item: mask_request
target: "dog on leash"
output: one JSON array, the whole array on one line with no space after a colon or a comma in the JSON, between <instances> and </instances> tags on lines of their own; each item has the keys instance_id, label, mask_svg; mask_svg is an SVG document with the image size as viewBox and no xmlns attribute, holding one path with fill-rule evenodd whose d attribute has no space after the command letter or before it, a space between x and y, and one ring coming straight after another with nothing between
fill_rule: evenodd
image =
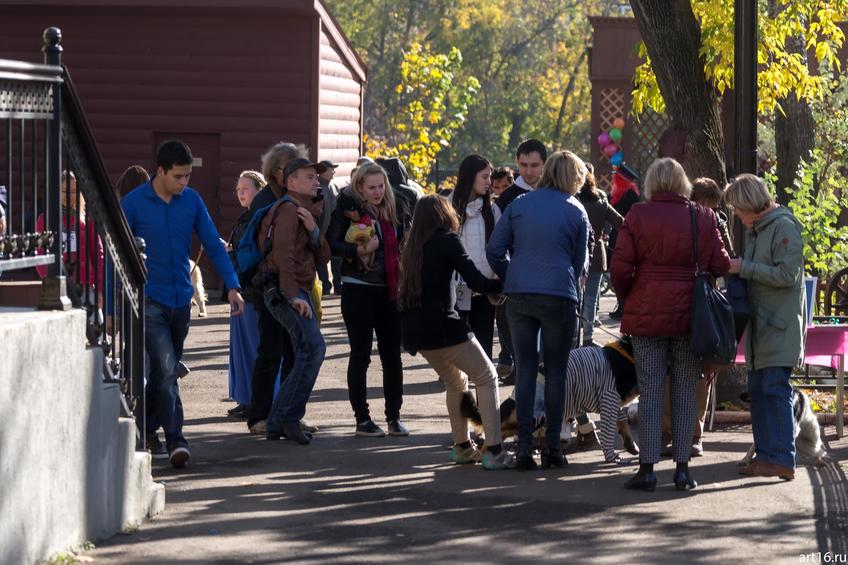
<instances>
[{"instance_id":1,"label":"dog on leash","mask_svg":"<svg viewBox=\"0 0 848 565\"><path fill-rule=\"evenodd\" d=\"M194 260L189 260L189 266L191 283L194 290L191 305L198 307L198 316L202 318L207 317L206 304L208 297L204 285L201 269Z\"/></svg>"},{"instance_id":2,"label":"dog on leash","mask_svg":"<svg viewBox=\"0 0 848 565\"><path fill-rule=\"evenodd\" d=\"M601 445L606 463L620 460L614 448L616 434L622 436L626 450L636 456L640 451L633 437L626 415L622 416L621 408L631 403L639 394L631 342L627 336L600 348L592 346L573 349L570 354L566 377L564 422L589 412L601 414ZM501 433L503 439L517 435L518 427L514 391L512 396L501 403L500 410ZM536 384L534 443L542 443L545 434L544 411L544 374L539 374ZM477 428L482 421L471 393L467 391L461 402L461 413Z\"/></svg>"},{"instance_id":3,"label":"dog on leash","mask_svg":"<svg viewBox=\"0 0 848 565\"><path fill-rule=\"evenodd\" d=\"M807 463L817 466L824 466L829 460L821 439L821 430L817 419L812 409L809 397L802 391L793 388L792 395L793 427L793 433L798 461L802 463ZM737 465L744 466L751 462L755 454L756 446L752 444L746 455ZM738 396L745 404L750 404L750 394L746 391Z\"/></svg>"}]
</instances>

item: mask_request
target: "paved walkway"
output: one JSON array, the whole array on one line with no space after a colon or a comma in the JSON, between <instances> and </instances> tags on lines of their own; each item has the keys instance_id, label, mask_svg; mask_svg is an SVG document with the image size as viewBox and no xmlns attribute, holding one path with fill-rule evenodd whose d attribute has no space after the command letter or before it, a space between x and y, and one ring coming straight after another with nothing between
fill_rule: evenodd
<instances>
[{"instance_id":1,"label":"paved walkway","mask_svg":"<svg viewBox=\"0 0 848 565\"><path fill-rule=\"evenodd\" d=\"M179 472L157 462L154 475L167 486L166 512L132 533L115 536L87 554L97 563L309 563L446 562L688 563L729 562L786 564L825 562L827 552L844 563L848 554L848 484L845 477L848 440L836 441L833 426L824 429L835 462L822 469L800 468L795 482L737 477L733 463L744 455L751 442L749 427L726 427L705 436L705 456L693 461L693 473L702 486L690 493L674 492L671 483L673 464L665 459L657 468L661 483L655 493L626 492L621 486L635 468L603 464L600 451L572 455L566 469L530 473L494 472L448 463L450 437L441 385L421 357L405 357L406 380L403 416L413 434L408 438L362 439L353 436L353 421L345 384L347 346L336 297L327 303L324 327L329 352L308 408L307 419L321 428L311 446L302 447L287 441L271 442L247 435L244 423L226 418L228 330L225 306L211 306L209 319L193 319L185 359L194 372L182 382L187 434L193 455L190 468ZM383 411L377 355L369 376L372 412L377 418ZM801 554L822 553L820 561L802 558Z\"/></svg>"}]
</instances>

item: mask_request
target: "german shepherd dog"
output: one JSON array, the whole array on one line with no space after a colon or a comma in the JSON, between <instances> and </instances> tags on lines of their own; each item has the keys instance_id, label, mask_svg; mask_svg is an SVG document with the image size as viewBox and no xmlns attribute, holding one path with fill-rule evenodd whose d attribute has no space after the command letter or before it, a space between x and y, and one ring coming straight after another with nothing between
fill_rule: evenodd
<instances>
[{"instance_id":1,"label":"german shepherd dog","mask_svg":"<svg viewBox=\"0 0 848 565\"><path fill-rule=\"evenodd\" d=\"M821 440L821 430L817 419L812 409L809 397L802 391L793 388L792 395L793 423L793 432L796 448L796 452L799 463L807 463L816 466L824 466L828 461L828 456ZM752 444L746 455L737 465L743 466L749 464L754 457L756 446ZM746 391L738 396L745 404L750 404L750 394Z\"/></svg>"},{"instance_id":2,"label":"german shepherd dog","mask_svg":"<svg viewBox=\"0 0 848 565\"><path fill-rule=\"evenodd\" d=\"M575 390L575 386L569 386L568 379L587 380L599 375L608 376L613 382L607 383L616 390L621 400L619 405L625 407L638 397L638 386L631 344L628 336L608 344L602 348L603 355L585 356L580 350L599 349L595 347L587 347L575 349L570 354L566 380L566 391ZM602 436L613 437L617 434L622 436L625 448L631 455L639 455L639 449L634 439L627 418L611 422L601 422ZM518 427L514 390L513 395L502 402L500 408L501 435L503 440L517 435ZM536 414L534 436L534 447L541 446L544 440L545 431L544 410L539 407L544 398L544 371L541 367L536 384ZM466 391L461 401L461 412L469 421L478 433L482 433L482 419L471 391ZM587 364L586 359L592 360L595 365ZM583 362L573 362L579 356ZM566 419L577 416L566 414ZM580 386L576 381L569 384Z\"/></svg>"}]
</instances>

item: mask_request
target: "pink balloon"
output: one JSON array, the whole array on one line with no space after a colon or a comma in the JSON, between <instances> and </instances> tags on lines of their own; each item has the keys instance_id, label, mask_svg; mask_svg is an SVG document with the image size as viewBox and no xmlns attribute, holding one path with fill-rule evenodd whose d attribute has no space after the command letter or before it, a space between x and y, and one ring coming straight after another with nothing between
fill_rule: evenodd
<instances>
[{"instance_id":1,"label":"pink balloon","mask_svg":"<svg viewBox=\"0 0 848 565\"><path fill-rule=\"evenodd\" d=\"M599 144L602 148L605 147L611 143L612 141L608 133L607 132L603 132L598 136L597 140Z\"/></svg>"},{"instance_id":2,"label":"pink balloon","mask_svg":"<svg viewBox=\"0 0 848 565\"><path fill-rule=\"evenodd\" d=\"M611 143L603 148L603 151L605 155L609 158L610 158L614 155L619 151L619 147L614 143Z\"/></svg>"}]
</instances>

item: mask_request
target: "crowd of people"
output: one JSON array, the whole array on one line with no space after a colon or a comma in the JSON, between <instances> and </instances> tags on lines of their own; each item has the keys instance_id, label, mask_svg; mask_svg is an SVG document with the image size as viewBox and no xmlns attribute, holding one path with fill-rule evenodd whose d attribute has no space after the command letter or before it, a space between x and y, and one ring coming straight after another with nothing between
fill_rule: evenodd
<instances>
[{"instance_id":1,"label":"crowd of people","mask_svg":"<svg viewBox=\"0 0 848 565\"><path fill-rule=\"evenodd\" d=\"M327 349L320 329L321 297L332 291L341 295L341 309L349 345L347 383L355 436L407 436L410 432L403 420L403 350L426 359L443 383L453 445L449 458L457 464L481 463L483 469L536 469L533 446L537 376L543 371L545 433L540 456L543 469L568 464L560 441L568 395L569 355L573 347L598 349L594 331L601 281L607 270L618 301L622 333L630 337L639 393L640 466L625 487L653 491L658 482L653 467L665 452L677 462L673 480L678 490L697 487L687 463L701 453L704 412L715 368L702 366L692 352L691 302L696 270L719 277L733 274L747 281L751 317L746 340L756 458L739 473L793 479L795 462L789 377L801 354L803 338L803 245L799 224L787 209L775 204L761 178L741 174L725 190L709 179L690 179L678 161L661 157L646 170L640 189L627 169L615 173L610 194L600 189L591 166L569 150L549 153L542 142L530 139L515 151L518 176L475 153L462 159L452 191L424 196L411 184L400 161L360 159L347 187L339 189L332 181L336 164L310 160L307 148L290 143L275 143L261 158L261 171L243 171L234 187L243 212L227 241L220 238L198 193L187 187L193 158L190 149L180 141L164 142L158 150L155 175L149 179L132 169L121 182L122 205L132 232L147 242L146 335L149 356L147 442L153 454L181 468L190 458L178 385L180 357L188 328L192 290L188 265L192 232L196 232L226 287L224 297L231 304L230 395L238 404L229 414L245 419L250 433L308 445L317 430L302 419ZM385 428L375 422L369 408L366 379L375 337L383 376ZM513 383L518 427L517 451L504 449L501 435L499 386ZM473 383L486 443L473 442L461 405L470 388ZM721 203L748 227L743 257L734 256ZM577 428L594 435L592 422L582 413ZM493 357L496 328L501 352ZM614 453L604 453L607 461L621 461Z\"/></svg>"}]
</instances>

